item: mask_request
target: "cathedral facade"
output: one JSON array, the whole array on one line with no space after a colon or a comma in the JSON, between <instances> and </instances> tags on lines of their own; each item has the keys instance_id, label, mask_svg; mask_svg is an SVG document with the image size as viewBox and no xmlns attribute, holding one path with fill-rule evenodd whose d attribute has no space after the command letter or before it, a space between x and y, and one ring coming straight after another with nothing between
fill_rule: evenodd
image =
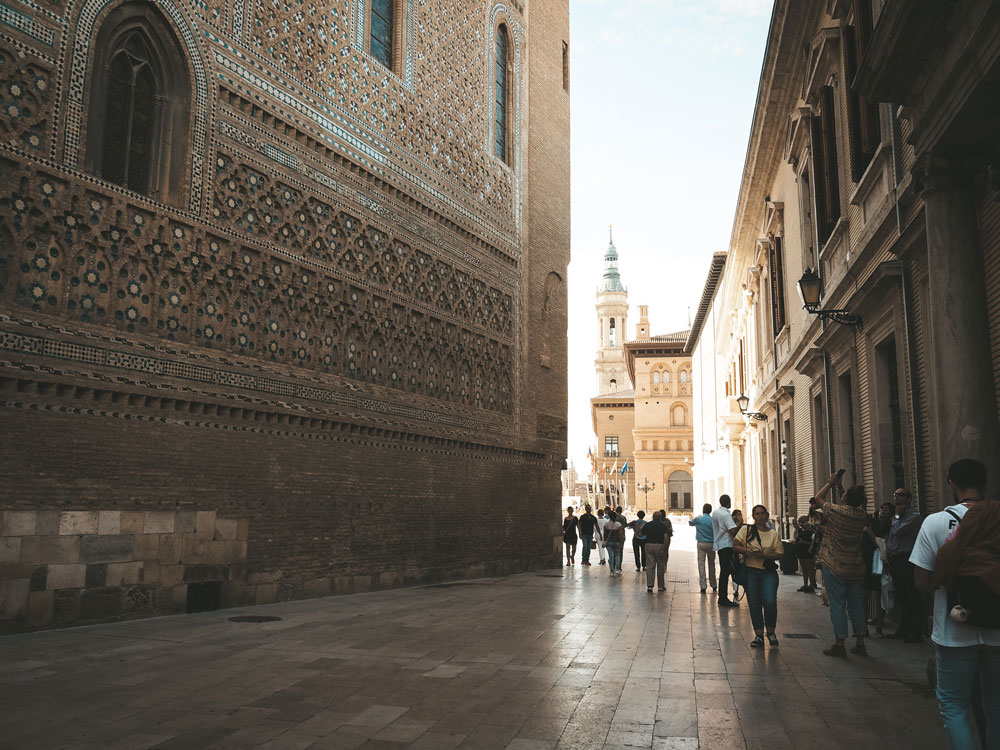
<instances>
[{"instance_id":1,"label":"cathedral facade","mask_svg":"<svg viewBox=\"0 0 1000 750\"><path fill-rule=\"evenodd\" d=\"M569 155L568 2L344 0L323 4L307 0L48 0L43 4L11 0L0 25L0 435L5 466L0 491L0 631L267 602L530 569L557 561L559 473L566 442L566 267L569 257ZM514 534L513 519L549 506L553 521Z\"/></svg>"},{"instance_id":2,"label":"cathedral facade","mask_svg":"<svg viewBox=\"0 0 1000 750\"><path fill-rule=\"evenodd\" d=\"M628 295L620 275L617 250L611 239L604 255L605 269L597 291L598 347L595 359L598 393L591 401L592 424L597 442L593 455L594 486L598 504L620 505L649 513L661 509L678 514L692 514L693 504L692 466L693 462L693 384L688 331L652 336L647 305L640 305L634 339L626 340Z\"/></svg>"}]
</instances>

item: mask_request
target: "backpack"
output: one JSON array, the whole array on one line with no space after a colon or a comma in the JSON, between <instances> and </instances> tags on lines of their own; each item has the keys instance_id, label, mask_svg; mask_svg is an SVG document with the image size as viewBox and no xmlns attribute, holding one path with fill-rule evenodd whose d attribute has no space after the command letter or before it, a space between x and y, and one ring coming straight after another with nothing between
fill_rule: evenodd
<instances>
[{"instance_id":1,"label":"backpack","mask_svg":"<svg viewBox=\"0 0 1000 750\"><path fill-rule=\"evenodd\" d=\"M947 589L947 607L949 615L953 620L972 626L995 630L1000 628L1000 595L987 586L978 576L956 575ZM950 509L946 509L947 513L961 523L962 518ZM1000 566L1000 559L996 562Z\"/></svg>"}]
</instances>

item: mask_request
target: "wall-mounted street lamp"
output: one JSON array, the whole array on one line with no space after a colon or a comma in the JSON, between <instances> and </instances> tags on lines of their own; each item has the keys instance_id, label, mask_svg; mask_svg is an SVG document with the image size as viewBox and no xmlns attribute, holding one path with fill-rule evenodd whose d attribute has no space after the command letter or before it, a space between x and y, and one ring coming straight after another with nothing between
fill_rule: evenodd
<instances>
[{"instance_id":1,"label":"wall-mounted street lamp","mask_svg":"<svg viewBox=\"0 0 1000 750\"><path fill-rule=\"evenodd\" d=\"M748 412L747 409L749 405L749 398L745 395L741 395L736 399L741 412L745 416L760 421L765 421L769 418L765 414L758 412Z\"/></svg>"},{"instance_id":2,"label":"wall-mounted street lamp","mask_svg":"<svg viewBox=\"0 0 1000 750\"><path fill-rule=\"evenodd\" d=\"M859 327L863 324L861 317L842 309L820 310L821 280L814 269L807 267L797 285L799 293L805 309L811 314L817 315L822 319L829 319L841 324L853 327Z\"/></svg>"}]
</instances>

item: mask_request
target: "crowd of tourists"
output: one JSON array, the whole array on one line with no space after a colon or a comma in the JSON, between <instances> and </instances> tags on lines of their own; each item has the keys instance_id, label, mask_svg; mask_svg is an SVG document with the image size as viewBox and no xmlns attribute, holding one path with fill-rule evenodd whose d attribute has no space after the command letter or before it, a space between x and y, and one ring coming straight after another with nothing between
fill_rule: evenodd
<instances>
[{"instance_id":1,"label":"crowd of tourists","mask_svg":"<svg viewBox=\"0 0 1000 750\"><path fill-rule=\"evenodd\" d=\"M865 486L842 487L843 470L833 474L809 502L809 512L797 519L789 551L764 505L755 506L747 523L728 495L722 495L714 512L709 503L688 523L695 528L700 591L705 595L710 585L720 608L735 608L743 591L754 633L751 648L777 647L779 564L800 572L803 581L797 592L816 594L829 609L834 642L821 652L830 658L868 657L869 624L875 626L875 637L893 639L905 644L922 643L927 634L925 601L934 601L930 637L935 645L936 693L948 738L953 750L973 750L978 746L968 718L973 715L983 749L1000 750L1000 501L984 501L987 466L971 458L952 463L946 479L955 503L924 518L913 505L913 493L901 486L870 515ZM582 565L590 565L591 550L596 548L611 577L621 575L625 529L633 530L632 547L637 571L646 571L647 590L652 594L654 582L664 591L664 575L673 528L664 511L656 511L648 522L642 510L630 522L619 507L598 509L596 516L588 504L579 517L568 507L563 529L568 566L575 565L576 544L583 542ZM893 632L885 632L887 617L897 624Z\"/></svg>"},{"instance_id":2,"label":"crowd of tourists","mask_svg":"<svg viewBox=\"0 0 1000 750\"><path fill-rule=\"evenodd\" d=\"M605 565L606 558L610 577L622 576L623 555L627 528L632 530L632 548L637 572L646 571L647 592L653 592L654 581L660 591L665 591L665 572L673 530L671 522L664 511L660 510L654 512L647 522L645 511L639 510L634 520L628 521L621 506L599 508L595 516L591 505L587 504L582 514L577 517L572 506L566 508L567 514L563 522L563 541L566 551L566 566L574 566L578 543L582 544L581 566L590 566L591 551L596 548L599 553L599 565Z\"/></svg>"}]
</instances>

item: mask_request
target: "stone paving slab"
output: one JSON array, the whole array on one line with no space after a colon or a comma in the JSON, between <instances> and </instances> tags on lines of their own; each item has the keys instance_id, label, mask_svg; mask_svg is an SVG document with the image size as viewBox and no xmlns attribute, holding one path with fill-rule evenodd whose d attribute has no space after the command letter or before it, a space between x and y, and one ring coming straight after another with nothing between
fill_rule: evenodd
<instances>
[{"instance_id":1,"label":"stone paving slab","mask_svg":"<svg viewBox=\"0 0 1000 750\"><path fill-rule=\"evenodd\" d=\"M21 750L106 750L263 748L286 749L509 748L513 750L574 750L635 747L680 750L871 748L939 748L947 746L937 708L924 676L931 647L870 639L868 658L830 659L820 652L831 640L828 612L817 597L796 592L800 578L782 575L779 593L779 649L750 650L752 632L746 607L721 611L698 589L693 540L683 529L670 554L667 591L647 594L644 581L627 563L624 577L611 579L598 564L510 577L11 636L0 638L0 747ZM274 615L282 620L268 623L232 623L228 618L239 614ZM788 639L785 633L816 633L819 639Z\"/></svg>"}]
</instances>

